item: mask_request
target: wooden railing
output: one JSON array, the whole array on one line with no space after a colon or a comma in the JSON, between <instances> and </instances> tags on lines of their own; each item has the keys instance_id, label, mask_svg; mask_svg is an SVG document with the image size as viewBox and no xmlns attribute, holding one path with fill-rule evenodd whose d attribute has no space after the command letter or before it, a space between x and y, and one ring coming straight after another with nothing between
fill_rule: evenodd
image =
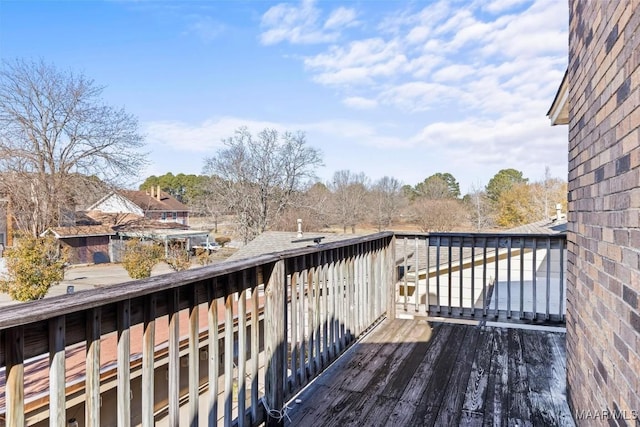
<instances>
[{"instance_id":1,"label":"wooden railing","mask_svg":"<svg viewBox=\"0 0 640 427\"><path fill-rule=\"evenodd\" d=\"M565 322L565 309L566 234L543 235L523 234L488 234L434 233L418 235L396 233L396 247L402 256L399 265L400 280L396 297L399 313L412 316L417 315L456 317L476 319L497 319L510 321Z\"/></svg>"},{"instance_id":2,"label":"wooden railing","mask_svg":"<svg viewBox=\"0 0 640 427\"><path fill-rule=\"evenodd\" d=\"M184 425L185 406L188 425L196 426L204 417L209 425L280 425L286 415L286 401L308 384L360 336L387 313L394 315L395 254L393 233L380 234L220 264L8 307L0 310L0 395L0 423L17 427L49 417L51 425L66 426L72 413L69 408L85 407L79 425L154 425L160 415L167 417L169 426ZM103 398L109 387L115 388L117 401L112 409Z\"/></svg>"}]
</instances>

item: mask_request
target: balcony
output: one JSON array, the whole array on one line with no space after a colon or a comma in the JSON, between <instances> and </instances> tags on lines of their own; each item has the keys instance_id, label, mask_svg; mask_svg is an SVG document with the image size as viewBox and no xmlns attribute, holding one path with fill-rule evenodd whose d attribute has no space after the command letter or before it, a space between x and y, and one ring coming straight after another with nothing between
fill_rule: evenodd
<instances>
[{"instance_id":1,"label":"balcony","mask_svg":"<svg viewBox=\"0 0 640 427\"><path fill-rule=\"evenodd\" d=\"M178 425L341 425L351 423L445 425L489 422L569 425L573 422L564 397L564 236L461 234L407 235L380 233L369 236L282 252L14 306L0 311L0 419L8 425L67 425L72 418L81 426Z\"/></svg>"}]
</instances>

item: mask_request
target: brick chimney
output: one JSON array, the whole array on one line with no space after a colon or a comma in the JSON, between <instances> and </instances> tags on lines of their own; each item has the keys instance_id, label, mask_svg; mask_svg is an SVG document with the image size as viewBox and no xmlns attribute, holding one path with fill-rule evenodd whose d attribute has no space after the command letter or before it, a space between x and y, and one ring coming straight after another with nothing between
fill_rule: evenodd
<instances>
[{"instance_id":1,"label":"brick chimney","mask_svg":"<svg viewBox=\"0 0 640 427\"><path fill-rule=\"evenodd\" d=\"M157 185L157 190L156 197L158 201L161 201L161 192L160 185Z\"/></svg>"}]
</instances>

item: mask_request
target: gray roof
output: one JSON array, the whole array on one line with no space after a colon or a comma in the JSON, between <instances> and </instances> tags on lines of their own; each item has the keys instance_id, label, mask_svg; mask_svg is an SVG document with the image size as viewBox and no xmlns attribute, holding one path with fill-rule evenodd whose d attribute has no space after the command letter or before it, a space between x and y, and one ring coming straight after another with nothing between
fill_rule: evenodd
<instances>
[{"instance_id":1,"label":"gray roof","mask_svg":"<svg viewBox=\"0 0 640 427\"><path fill-rule=\"evenodd\" d=\"M332 242L354 238L362 236L358 234L341 234L314 232L308 232L303 234L302 238L298 237L297 232L267 231L258 236L253 240L229 257L228 260L236 260L250 258L256 256L298 248L317 245L311 240L307 239L322 238L321 243Z\"/></svg>"},{"instance_id":2,"label":"gray roof","mask_svg":"<svg viewBox=\"0 0 640 427\"><path fill-rule=\"evenodd\" d=\"M520 234L550 234L550 235L566 233L567 231L567 220L564 216L559 219L554 218L540 221L519 226L505 231L505 233Z\"/></svg>"}]
</instances>

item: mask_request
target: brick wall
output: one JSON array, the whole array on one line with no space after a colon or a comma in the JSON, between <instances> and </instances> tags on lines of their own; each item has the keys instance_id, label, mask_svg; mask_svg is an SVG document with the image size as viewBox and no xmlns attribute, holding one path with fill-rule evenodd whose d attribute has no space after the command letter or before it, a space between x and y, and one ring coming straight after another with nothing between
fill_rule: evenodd
<instances>
[{"instance_id":1,"label":"brick wall","mask_svg":"<svg viewBox=\"0 0 640 427\"><path fill-rule=\"evenodd\" d=\"M640 425L636 416L640 411L640 110L640 28L640 1L569 0L570 14L569 58L570 113L569 144L569 226L567 343L567 369L569 398L574 414L581 411L622 411L624 420L613 421L613 425ZM592 420L576 420L579 425L592 425Z\"/></svg>"}]
</instances>

